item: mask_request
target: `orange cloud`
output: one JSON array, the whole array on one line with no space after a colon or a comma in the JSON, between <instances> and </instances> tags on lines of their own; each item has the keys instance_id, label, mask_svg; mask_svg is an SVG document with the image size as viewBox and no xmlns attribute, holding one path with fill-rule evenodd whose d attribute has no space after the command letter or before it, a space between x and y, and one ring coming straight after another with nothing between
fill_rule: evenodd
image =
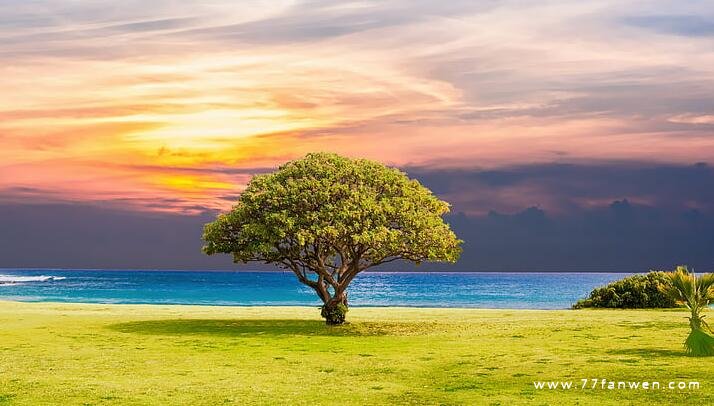
<instances>
[{"instance_id":1,"label":"orange cloud","mask_svg":"<svg viewBox=\"0 0 714 406\"><path fill-rule=\"evenodd\" d=\"M268 168L311 151L324 150L377 159L395 165L426 165L442 167L490 167L554 161L627 160L673 162L709 161L714 154L710 115L704 110L714 89L714 55L706 38L673 34L653 23L628 23L628 15L639 9L593 2L488 6L468 2L449 5L392 2L388 4L329 6L267 1L254 8L223 1L193 7L160 1L108 15L78 3L63 10L66 20L51 19L56 3L48 1L1 11L9 21L16 14L37 16L34 24L16 16L17 26L1 29L4 87L0 100L0 190L37 190L57 198L88 201L130 201L139 208L153 198L162 199L168 211L226 207L223 196L240 191L250 176L227 174L224 168Z\"/></svg>"}]
</instances>

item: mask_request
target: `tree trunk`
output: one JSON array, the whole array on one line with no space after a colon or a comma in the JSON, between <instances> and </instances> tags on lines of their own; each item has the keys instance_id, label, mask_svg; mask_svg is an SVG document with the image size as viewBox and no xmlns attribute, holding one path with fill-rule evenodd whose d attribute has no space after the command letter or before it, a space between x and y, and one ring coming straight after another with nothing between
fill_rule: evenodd
<instances>
[{"instance_id":1,"label":"tree trunk","mask_svg":"<svg viewBox=\"0 0 714 406\"><path fill-rule=\"evenodd\" d=\"M346 292L338 292L322 306L321 315L325 320L327 325L339 325L344 324L347 311L348 311L347 296Z\"/></svg>"}]
</instances>

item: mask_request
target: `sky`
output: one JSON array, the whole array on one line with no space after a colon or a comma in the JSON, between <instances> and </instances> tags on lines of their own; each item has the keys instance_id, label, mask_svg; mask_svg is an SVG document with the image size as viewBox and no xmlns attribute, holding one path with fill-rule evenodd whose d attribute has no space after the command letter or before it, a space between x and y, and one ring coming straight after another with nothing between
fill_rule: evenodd
<instances>
[{"instance_id":1,"label":"sky","mask_svg":"<svg viewBox=\"0 0 714 406\"><path fill-rule=\"evenodd\" d=\"M228 259L205 258L200 255L200 225L233 204L251 177L312 151L331 151L350 156L371 158L404 169L452 204L451 223L465 238L467 251L455 270L641 269L690 262L709 268L714 261L714 117L714 2L710 1L343 1L132 1L0 0L0 229L0 266L115 267L232 267Z\"/></svg>"}]
</instances>

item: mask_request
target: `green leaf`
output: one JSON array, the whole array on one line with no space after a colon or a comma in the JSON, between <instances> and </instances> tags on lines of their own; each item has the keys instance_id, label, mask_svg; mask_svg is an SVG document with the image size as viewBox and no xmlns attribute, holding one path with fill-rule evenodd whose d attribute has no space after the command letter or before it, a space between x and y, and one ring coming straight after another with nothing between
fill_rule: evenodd
<instances>
[{"instance_id":1,"label":"green leaf","mask_svg":"<svg viewBox=\"0 0 714 406\"><path fill-rule=\"evenodd\" d=\"M456 262L461 252L461 242L442 218L449 210L449 204L439 199L417 181L408 178L405 173L370 160L352 159L329 153L312 153L301 159L287 163L274 173L255 176L230 212L218 216L215 221L205 226L203 237L207 254L230 253L237 262L257 261L282 264L295 260L315 272L317 257L334 264L352 264L362 270L391 259L401 259L418 263L425 261Z\"/></svg>"}]
</instances>

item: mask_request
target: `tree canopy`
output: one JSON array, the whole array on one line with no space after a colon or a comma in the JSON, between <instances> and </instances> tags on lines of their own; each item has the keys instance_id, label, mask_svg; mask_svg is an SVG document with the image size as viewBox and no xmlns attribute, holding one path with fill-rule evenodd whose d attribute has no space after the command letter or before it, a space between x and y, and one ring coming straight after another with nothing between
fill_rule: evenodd
<instances>
[{"instance_id":1,"label":"tree canopy","mask_svg":"<svg viewBox=\"0 0 714 406\"><path fill-rule=\"evenodd\" d=\"M274 173L258 175L252 179L234 207L205 226L203 237L205 241L204 253L231 253L235 262L245 263L253 261L276 264L293 272L301 282L313 288L324 303L323 316L338 305L346 306L346 288L353 278L366 269L392 261L403 260L419 263L426 261L456 262L460 254L460 241L441 217L449 212L449 204L434 196L431 191L399 170L370 160L346 158L332 153L313 153L282 166Z\"/></svg>"}]
</instances>

